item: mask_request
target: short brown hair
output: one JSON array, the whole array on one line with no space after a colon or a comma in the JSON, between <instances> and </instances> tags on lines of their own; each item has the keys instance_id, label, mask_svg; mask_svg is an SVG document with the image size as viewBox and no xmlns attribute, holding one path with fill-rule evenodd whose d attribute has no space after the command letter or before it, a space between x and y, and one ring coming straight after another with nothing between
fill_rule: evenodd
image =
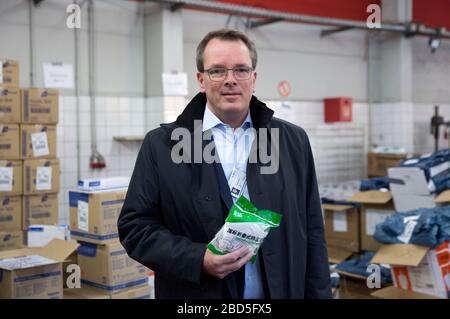
<instances>
[{"instance_id":1,"label":"short brown hair","mask_svg":"<svg viewBox=\"0 0 450 319\"><path fill-rule=\"evenodd\" d=\"M198 46L196 52L196 61L197 69L200 73L204 71L204 52L207 45L211 40L216 38L225 41L242 41L247 47L249 49L252 65L255 70L257 62L257 54L255 44L245 34L241 32L236 30L223 28L221 29L209 32L201 41Z\"/></svg>"}]
</instances>

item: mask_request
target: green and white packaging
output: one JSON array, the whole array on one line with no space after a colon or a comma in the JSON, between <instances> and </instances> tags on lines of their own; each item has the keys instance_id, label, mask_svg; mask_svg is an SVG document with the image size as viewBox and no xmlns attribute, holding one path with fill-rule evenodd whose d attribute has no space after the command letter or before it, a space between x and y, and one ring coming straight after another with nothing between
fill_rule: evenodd
<instances>
[{"instance_id":1,"label":"green and white packaging","mask_svg":"<svg viewBox=\"0 0 450 319\"><path fill-rule=\"evenodd\" d=\"M253 251L253 256L251 262L255 261L258 250L264 239L268 234L271 228L279 227L282 215L278 213L267 210L258 210L245 196L240 196L231 208L223 226L208 245L209 250L218 255L223 255L237 250L244 245L250 247Z\"/></svg>"}]
</instances>

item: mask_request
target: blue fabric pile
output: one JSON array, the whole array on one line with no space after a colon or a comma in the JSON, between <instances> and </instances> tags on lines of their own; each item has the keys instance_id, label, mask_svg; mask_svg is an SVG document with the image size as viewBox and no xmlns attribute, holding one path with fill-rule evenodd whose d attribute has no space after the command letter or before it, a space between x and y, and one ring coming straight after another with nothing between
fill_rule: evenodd
<instances>
[{"instance_id":1,"label":"blue fabric pile","mask_svg":"<svg viewBox=\"0 0 450 319\"><path fill-rule=\"evenodd\" d=\"M363 276L367 277L373 273L367 271L368 266L371 264L371 260L376 253L367 251L362 254L359 258L355 258L344 261L336 265L335 269L336 269ZM390 269L381 265L380 267L381 282L386 283L392 283L392 279Z\"/></svg>"},{"instance_id":2,"label":"blue fabric pile","mask_svg":"<svg viewBox=\"0 0 450 319\"><path fill-rule=\"evenodd\" d=\"M382 243L408 243L431 247L435 247L447 241L450 241L450 205L443 207L438 207L427 209L421 209L405 212L399 212L387 217L385 221L377 225L374 234L374 239Z\"/></svg>"},{"instance_id":3,"label":"blue fabric pile","mask_svg":"<svg viewBox=\"0 0 450 319\"><path fill-rule=\"evenodd\" d=\"M385 189L389 190L390 189L389 184L389 177L385 176L386 177L377 177L369 179L362 180L360 187L360 191L378 190Z\"/></svg>"}]
</instances>

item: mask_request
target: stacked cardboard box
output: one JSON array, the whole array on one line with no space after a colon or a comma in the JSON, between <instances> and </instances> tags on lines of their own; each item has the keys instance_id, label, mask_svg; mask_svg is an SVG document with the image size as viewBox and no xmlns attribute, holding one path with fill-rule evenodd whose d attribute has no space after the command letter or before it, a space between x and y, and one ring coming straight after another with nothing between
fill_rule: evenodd
<instances>
[{"instance_id":1,"label":"stacked cardboard box","mask_svg":"<svg viewBox=\"0 0 450 319\"><path fill-rule=\"evenodd\" d=\"M0 252L0 272L2 276L0 282L0 299L63 299L63 273L62 264L67 257L78 247L78 244L72 242L55 239L45 247L14 249Z\"/></svg>"},{"instance_id":2,"label":"stacked cardboard box","mask_svg":"<svg viewBox=\"0 0 450 319\"><path fill-rule=\"evenodd\" d=\"M64 299L151 299L150 287L146 286L141 286L128 288L116 293L110 294L106 293L104 290L89 286L85 285L78 289L64 289Z\"/></svg>"},{"instance_id":3,"label":"stacked cardboard box","mask_svg":"<svg viewBox=\"0 0 450 319\"><path fill-rule=\"evenodd\" d=\"M375 177L386 176L389 168L398 166L398 164L408 156L404 153L377 153L369 152L367 155L367 159L368 177L370 178Z\"/></svg>"},{"instance_id":4,"label":"stacked cardboard box","mask_svg":"<svg viewBox=\"0 0 450 319\"><path fill-rule=\"evenodd\" d=\"M359 208L353 205L345 205L323 204L322 208L324 212L325 231L329 260L332 263L339 263L351 256L351 255L360 251L360 217Z\"/></svg>"},{"instance_id":5,"label":"stacked cardboard box","mask_svg":"<svg viewBox=\"0 0 450 319\"><path fill-rule=\"evenodd\" d=\"M59 95L57 90L51 89L44 89L30 88L21 90L21 114L20 137L20 156L23 161L23 196L22 200L23 216L23 229L26 230L29 226L37 224L50 225L58 223L58 200L60 168L56 150L57 141L56 130L59 114Z\"/></svg>"},{"instance_id":6,"label":"stacked cardboard box","mask_svg":"<svg viewBox=\"0 0 450 319\"><path fill-rule=\"evenodd\" d=\"M22 162L20 159L20 133L21 111L19 80L19 62L12 60L0 59L0 251L21 248L23 244L22 219L22 203L23 183Z\"/></svg>"},{"instance_id":7,"label":"stacked cardboard box","mask_svg":"<svg viewBox=\"0 0 450 319\"><path fill-rule=\"evenodd\" d=\"M94 290L90 289L76 293L79 298L113 298L127 295L117 295L129 290L146 288L147 294L149 289L148 282L148 269L129 257L118 239L117 221L126 195L126 188L107 191L86 192L77 190L69 192L70 218L71 238L78 240L80 246L78 250L78 263L81 269L81 279L82 287L94 287ZM130 294L130 298L134 295Z\"/></svg>"},{"instance_id":8,"label":"stacked cardboard box","mask_svg":"<svg viewBox=\"0 0 450 319\"><path fill-rule=\"evenodd\" d=\"M388 244L382 246L372 260L373 263L382 263L391 265L391 273L395 287L412 292L433 296L445 299L450 298L450 244L446 242L437 247L432 248L410 244Z\"/></svg>"},{"instance_id":9,"label":"stacked cardboard box","mask_svg":"<svg viewBox=\"0 0 450 319\"><path fill-rule=\"evenodd\" d=\"M56 126L59 116L58 91L53 89L39 89L35 88L19 89L19 61L0 59L0 167L0 250L5 249L19 248L15 243L19 243L19 231L25 238L23 231L31 225L38 224L57 224L58 218L59 162L56 157Z\"/></svg>"},{"instance_id":10,"label":"stacked cardboard box","mask_svg":"<svg viewBox=\"0 0 450 319\"><path fill-rule=\"evenodd\" d=\"M367 191L359 192L350 197L348 201L361 203L360 214L360 247L362 251L376 251L380 248L381 244L374 240L373 235L374 235L376 226L384 221L388 216L392 215L395 211L392 200L392 196L390 192L374 191Z\"/></svg>"}]
</instances>

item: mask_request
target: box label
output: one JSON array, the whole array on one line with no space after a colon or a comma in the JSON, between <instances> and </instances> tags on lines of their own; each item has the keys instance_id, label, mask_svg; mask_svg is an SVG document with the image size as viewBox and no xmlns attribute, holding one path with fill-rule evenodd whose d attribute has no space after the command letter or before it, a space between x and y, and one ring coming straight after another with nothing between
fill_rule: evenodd
<instances>
[{"instance_id":1,"label":"box label","mask_svg":"<svg viewBox=\"0 0 450 319\"><path fill-rule=\"evenodd\" d=\"M403 221L406 225L405 224L405 228L402 234L398 236L398 240L399 240L404 243L409 243L411 237L414 229L417 223L417 218L418 220L419 216L408 216L410 217L405 217Z\"/></svg>"},{"instance_id":2,"label":"box label","mask_svg":"<svg viewBox=\"0 0 450 319\"><path fill-rule=\"evenodd\" d=\"M89 204L86 202L78 200L78 205L77 203L78 209L78 228L84 231L89 231Z\"/></svg>"},{"instance_id":3,"label":"box label","mask_svg":"<svg viewBox=\"0 0 450 319\"><path fill-rule=\"evenodd\" d=\"M48 144L47 133L45 132L41 132L37 133L32 133L31 135L31 139L33 152L33 156L36 157L49 155L49 149Z\"/></svg>"},{"instance_id":4,"label":"box label","mask_svg":"<svg viewBox=\"0 0 450 319\"><path fill-rule=\"evenodd\" d=\"M12 191L13 187L13 167L0 167L0 191Z\"/></svg>"},{"instance_id":5,"label":"box label","mask_svg":"<svg viewBox=\"0 0 450 319\"><path fill-rule=\"evenodd\" d=\"M345 211L336 211L334 212L333 213L333 231L338 232L347 232L348 230L347 219L347 215Z\"/></svg>"},{"instance_id":6,"label":"box label","mask_svg":"<svg viewBox=\"0 0 450 319\"><path fill-rule=\"evenodd\" d=\"M41 166L36 168L36 190L49 190L51 189L52 171L52 167Z\"/></svg>"},{"instance_id":7,"label":"box label","mask_svg":"<svg viewBox=\"0 0 450 319\"><path fill-rule=\"evenodd\" d=\"M0 267L7 270L12 270L28 268L55 263L56 261L50 259L39 255L30 255L28 256L21 256L12 258L8 258L0 260Z\"/></svg>"},{"instance_id":8,"label":"box label","mask_svg":"<svg viewBox=\"0 0 450 319\"><path fill-rule=\"evenodd\" d=\"M366 212L366 223L365 227L366 231L366 235L373 236L375 232L376 226L377 225L383 223L388 216L392 215L392 212L381 210L367 209Z\"/></svg>"}]
</instances>

